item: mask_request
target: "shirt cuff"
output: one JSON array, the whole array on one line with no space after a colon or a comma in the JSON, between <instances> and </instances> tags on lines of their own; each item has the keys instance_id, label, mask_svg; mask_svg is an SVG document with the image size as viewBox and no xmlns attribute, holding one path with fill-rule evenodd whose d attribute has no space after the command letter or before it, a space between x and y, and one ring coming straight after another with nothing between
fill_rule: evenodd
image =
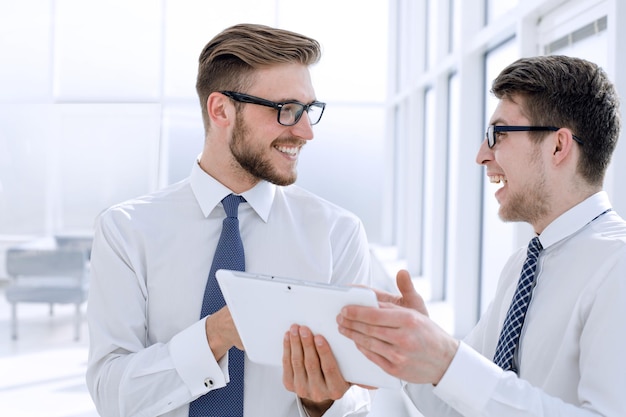
<instances>
[{"instance_id":1,"label":"shirt cuff","mask_svg":"<svg viewBox=\"0 0 626 417\"><path fill-rule=\"evenodd\" d=\"M371 408L371 399L369 390L356 386L351 386L341 399L335 400L329 409L324 413L324 417L364 416L368 414ZM308 413L302 404L301 400L298 396L297 401L298 409L301 417L309 417Z\"/></svg>"},{"instance_id":2,"label":"shirt cuff","mask_svg":"<svg viewBox=\"0 0 626 417\"><path fill-rule=\"evenodd\" d=\"M478 414L484 409L491 397L504 371L499 367L466 344L461 342L458 350L438 385L434 388L433 393L461 413Z\"/></svg>"},{"instance_id":3,"label":"shirt cuff","mask_svg":"<svg viewBox=\"0 0 626 417\"><path fill-rule=\"evenodd\" d=\"M169 344L169 349L175 369L190 391L193 397L200 396L211 390L225 386L227 382L227 355L218 363L215 359L206 338L205 319L202 319L173 337Z\"/></svg>"}]
</instances>

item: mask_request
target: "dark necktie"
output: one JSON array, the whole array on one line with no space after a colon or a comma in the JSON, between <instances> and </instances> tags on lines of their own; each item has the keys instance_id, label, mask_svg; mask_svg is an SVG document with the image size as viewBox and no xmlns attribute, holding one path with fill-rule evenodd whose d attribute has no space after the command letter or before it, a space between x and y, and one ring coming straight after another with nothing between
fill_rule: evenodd
<instances>
[{"instance_id":1,"label":"dark necktie","mask_svg":"<svg viewBox=\"0 0 626 417\"><path fill-rule=\"evenodd\" d=\"M519 344L519 340L525 317L532 294L535 281L535 273L538 257L540 252L543 248L537 236L529 242L527 253L527 257L522 269L517 288L515 292L504 322L494 357L494 362L505 370L511 370L517 373L518 371L514 362L514 356Z\"/></svg>"},{"instance_id":2,"label":"dark necktie","mask_svg":"<svg viewBox=\"0 0 626 417\"><path fill-rule=\"evenodd\" d=\"M201 318L214 313L226 304L214 274L218 269L245 270L245 260L243 246L239 230L239 222L237 216L239 202L246 201L243 197L231 194L221 200L227 215L223 222L222 230L213 260L205 290L201 314ZM211 391L190 403L189 412L189 417L243 417L243 387L244 353L233 346L229 351L228 356L230 381L225 387Z\"/></svg>"}]
</instances>

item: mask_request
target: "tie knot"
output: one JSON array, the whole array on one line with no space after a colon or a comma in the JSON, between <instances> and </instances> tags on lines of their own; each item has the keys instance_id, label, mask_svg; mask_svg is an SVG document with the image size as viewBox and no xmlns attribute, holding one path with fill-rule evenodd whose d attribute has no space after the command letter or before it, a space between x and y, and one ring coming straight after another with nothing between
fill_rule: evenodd
<instances>
[{"instance_id":1,"label":"tie knot","mask_svg":"<svg viewBox=\"0 0 626 417\"><path fill-rule=\"evenodd\" d=\"M229 195L225 197L222 201L225 210L228 218L229 217L237 218L238 211L238 207L239 203L245 201L244 197L233 194L229 194Z\"/></svg>"},{"instance_id":2,"label":"tie knot","mask_svg":"<svg viewBox=\"0 0 626 417\"><path fill-rule=\"evenodd\" d=\"M543 249L542 245L539 239L539 237L534 237L529 243L527 253L528 257L532 256L537 257L539 254Z\"/></svg>"}]
</instances>

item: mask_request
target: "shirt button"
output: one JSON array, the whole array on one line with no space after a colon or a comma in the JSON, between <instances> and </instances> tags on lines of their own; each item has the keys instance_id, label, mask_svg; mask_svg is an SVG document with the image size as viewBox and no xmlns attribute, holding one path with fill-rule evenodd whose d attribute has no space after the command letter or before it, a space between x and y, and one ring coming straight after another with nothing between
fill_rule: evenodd
<instances>
[{"instance_id":1,"label":"shirt button","mask_svg":"<svg viewBox=\"0 0 626 417\"><path fill-rule=\"evenodd\" d=\"M212 388L214 385L214 381L212 379L208 378L204 380L204 385L208 388Z\"/></svg>"}]
</instances>

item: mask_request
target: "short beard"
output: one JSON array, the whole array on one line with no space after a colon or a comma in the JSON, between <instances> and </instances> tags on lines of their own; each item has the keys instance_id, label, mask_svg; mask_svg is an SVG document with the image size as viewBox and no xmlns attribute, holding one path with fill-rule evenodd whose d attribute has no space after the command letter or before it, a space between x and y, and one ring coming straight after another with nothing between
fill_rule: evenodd
<instances>
[{"instance_id":1,"label":"short beard","mask_svg":"<svg viewBox=\"0 0 626 417\"><path fill-rule=\"evenodd\" d=\"M507 206L500 206L499 213L499 217L504 221L514 222L519 221L533 224L547 215L549 208L546 202L545 185L543 181L525 192L518 192L510 197Z\"/></svg>"},{"instance_id":2,"label":"short beard","mask_svg":"<svg viewBox=\"0 0 626 417\"><path fill-rule=\"evenodd\" d=\"M297 178L297 171L294 169L290 175L281 175L274 167L269 159L264 157L264 151L249 140L251 136L249 127L248 127L238 111L236 118L236 123L233 129L230 145L230 150L235 160L247 174L258 180L264 180L279 186L286 186L294 183Z\"/></svg>"},{"instance_id":3,"label":"short beard","mask_svg":"<svg viewBox=\"0 0 626 417\"><path fill-rule=\"evenodd\" d=\"M518 192L510 196L506 206L501 205L499 211L499 217L504 221L509 221L514 222L519 221L534 224L546 216L549 211L548 197L546 189L546 185L544 171L539 152L532 156L532 160L537 161L530 169L540 174L534 184L527 185L526 189Z\"/></svg>"}]
</instances>

